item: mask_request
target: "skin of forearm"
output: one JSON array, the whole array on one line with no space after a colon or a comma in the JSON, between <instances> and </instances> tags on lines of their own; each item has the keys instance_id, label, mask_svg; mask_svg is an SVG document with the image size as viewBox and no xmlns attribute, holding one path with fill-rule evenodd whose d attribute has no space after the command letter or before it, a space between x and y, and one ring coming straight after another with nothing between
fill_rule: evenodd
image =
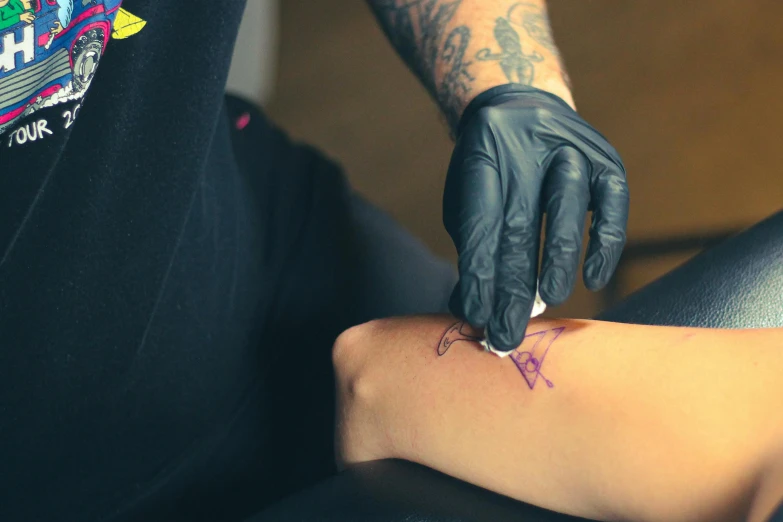
<instances>
[{"instance_id":1,"label":"skin of forearm","mask_svg":"<svg viewBox=\"0 0 783 522\"><path fill-rule=\"evenodd\" d=\"M475 96L493 87L509 83L518 83L532 86L555 94L574 107L567 74L554 42L544 0L372 0L367 0L385 33L399 54L439 104L452 130L454 130L464 109Z\"/></svg>"},{"instance_id":2,"label":"skin of forearm","mask_svg":"<svg viewBox=\"0 0 783 522\"><path fill-rule=\"evenodd\" d=\"M409 318L371 323L348 332L336 343L335 362L338 379L338 453L343 463L394 457L415 461L514 498L554 510L601 520L737 520L769 510L783 492L772 489L763 501L757 498L763 476L770 476L770 455L780 455L783 425L776 405L783 391L779 376L783 368L783 330L736 331L635 326L591 321L533 320L515 361L482 352L474 342L454 342L441 356L438 343L453 318ZM553 331L564 328L554 341Z\"/></svg>"}]
</instances>

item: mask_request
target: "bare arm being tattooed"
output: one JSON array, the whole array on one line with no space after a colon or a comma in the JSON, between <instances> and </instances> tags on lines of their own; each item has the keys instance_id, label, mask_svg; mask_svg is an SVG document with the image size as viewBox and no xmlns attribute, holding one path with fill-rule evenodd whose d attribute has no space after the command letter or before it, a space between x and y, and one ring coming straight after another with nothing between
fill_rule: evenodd
<instances>
[{"instance_id":1,"label":"bare arm being tattooed","mask_svg":"<svg viewBox=\"0 0 783 522\"><path fill-rule=\"evenodd\" d=\"M398 52L439 104L453 130L464 109L474 96L492 87L512 82L530 85L557 95L573 106L573 102L566 73L551 34L544 0L526 0L522 2L511 0L368 0L383 29Z\"/></svg>"},{"instance_id":2,"label":"bare arm being tattooed","mask_svg":"<svg viewBox=\"0 0 783 522\"><path fill-rule=\"evenodd\" d=\"M476 330L450 317L421 317L378 321L349 330L337 341L334 357L338 380L338 449L344 464L387 457L414 461L503 494L553 510L599 520L660 520L675 521L764 520L783 497L783 419L779 408L783 390L783 329L753 330L716 330L642 326L578 320L532 320L522 344L505 360L482 350Z\"/></svg>"}]
</instances>

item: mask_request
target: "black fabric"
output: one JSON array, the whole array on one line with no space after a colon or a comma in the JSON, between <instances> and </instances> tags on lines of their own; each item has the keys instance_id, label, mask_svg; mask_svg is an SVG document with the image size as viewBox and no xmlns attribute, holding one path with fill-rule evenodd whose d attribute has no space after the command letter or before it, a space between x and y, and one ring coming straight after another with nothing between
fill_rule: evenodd
<instances>
[{"instance_id":1,"label":"black fabric","mask_svg":"<svg viewBox=\"0 0 783 522\"><path fill-rule=\"evenodd\" d=\"M399 460L382 460L355 466L299 494L282 501L262 514L252 517L246 522L521 522L575 522L583 519L555 513L531 506L461 481L419 465Z\"/></svg>"},{"instance_id":2,"label":"black fabric","mask_svg":"<svg viewBox=\"0 0 783 522\"><path fill-rule=\"evenodd\" d=\"M352 194L337 166L312 149L292 142L249 104L224 96L224 84L244 0L170 2L125 0L122 15L138 33L113 35L103 49L103 22L118 15L118 0L76 0L70 12L54 2L33 2L37 19L0 32L30 44L27 31L35 36L35 60L17 52L12 67L0 74L0 324L0 521L69 521L239 520L271 501L333 473L331 343L346 327L382 314L445 311L454 273L385 217ZM73 73L68 85L22 84L23 72L58 55ZM388 273L389 264L377 262L392 252L410 268ZM21 98L22 109L13 109L19 84L40 98ZM60 19L65 32L48 33ZM93 61L100 60L96 75L91 79Z\"/></svg>"},{"instance_id":3,"label":"black fabric","mask_svg":"<svg viewBox=\"0 0 783 522\"><path fill-rule=\"evenodd\" d=\"M715 328L758 328L783 326L783 215L781 211L715 247L701 253L691 260L630 296L615 306L599 315L597 319L616 322L661 325L710 327Z\"/></svg>"},{"instance_id":4,"label":"black fabric","mask_svg":"<svg viewBox=\"0 0 783 522\"><path fill-rule=\"evenodd\" d=\"M352 319L363 322L382 317L438 312L448 313L448 299L457 281L456 268L448 262L432 256L424 244L402 228L387 214L357 195L352 198L352 220L359 225L355 227L356 250L361 259L361 263L353 277L362 283L354 289L357 309Z\"/></svg>"},{"instance_id":5,"label":"black fabric","mask_svg":"<svg viewBox=\"0 0 783 522\"><path fill-rule=\"evenodd\" d=\"M769 519L768 518L768 522L783 522L783 502L782 502L773 513Z\"/></svg>"},{"instance_id":6,"label":"black fabric","mask_svg":"<svg viewBox=\"0 0 783 522\"><path fill-rule=\"evenodd\" d=\"M223 85L243 2L184 2L126 1L125 6L148 23L142 32L126 40L110 41L75 123L65 130L60 115L83 103L79 100L38 111L14 125L45 119L54 133L25 144L3 142L0 163L0 418L0 520L100 520L125 515L185 494L185 489L194 487L187 478L224 435L215 426L228 425L246 409L259 408L258 335L272 303L271 293L290 247L274 236L280 233L263 225L279 207L263 207L254 201L232 152L228 110L223 103ZM297 212L291 212L289 229L303 228ZM260 426L253 426L260 441L266 435Z\"/></svg>"}]
</instances>

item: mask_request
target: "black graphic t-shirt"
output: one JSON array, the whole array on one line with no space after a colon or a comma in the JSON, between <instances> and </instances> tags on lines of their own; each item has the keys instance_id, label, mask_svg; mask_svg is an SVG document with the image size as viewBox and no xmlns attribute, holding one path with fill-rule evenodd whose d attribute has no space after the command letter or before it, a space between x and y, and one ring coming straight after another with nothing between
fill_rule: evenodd
<instances>
[{"instance_id":1,"label":"black graphic t-shirt","mask_svg":"<svg viewBox=\"0 0 783 522\"><path fill-rule=\"evenodd\" d=\"M345 192L338 173L312 151L292 144L249 105L224 97L224 85L245 0L206 1L110 0L0 0L0 521L186 520L232 520L251 512L329 466L328 416L307 393L329 396L328 377L318 372L329 366L328 350L310 357L296 369L276 354L294 329L300 337L308 313L284 296L330 289L312 289L306 275L341 263L325 251L307 253L312 270L294 255L314 237L328 237L323 227L338 228ZM342 326L332 316L327 327L307 323L326 339ZM336 284L319 273L311 276L323 285ZM294 455L282 450L287 443L300 448Z\"/></svg>"}]
</instances>

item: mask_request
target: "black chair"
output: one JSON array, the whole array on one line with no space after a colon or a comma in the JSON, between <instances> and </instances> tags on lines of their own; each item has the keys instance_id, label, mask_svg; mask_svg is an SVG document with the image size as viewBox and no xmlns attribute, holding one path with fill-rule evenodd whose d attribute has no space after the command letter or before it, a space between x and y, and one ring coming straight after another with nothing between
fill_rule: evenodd
<instances>
[{"instance_id":1,"label":"black chair","mask_svg":"<svg viewBox=\"0 0 783 522\"><path fill-rule=\"evenodd\" d=\"M731 328L783 327L783 210L768 219L708 250L599 315L598 319L617 322L650 324ZM248 522L469 522L565 522L579 519L543 510L468 484L424 467L403 461L388 460L366 463L339 474L311 488L286 499L253 518ZM783 514L777 513L770 522L783 520Z\"/></svg>"}]
</instances>

